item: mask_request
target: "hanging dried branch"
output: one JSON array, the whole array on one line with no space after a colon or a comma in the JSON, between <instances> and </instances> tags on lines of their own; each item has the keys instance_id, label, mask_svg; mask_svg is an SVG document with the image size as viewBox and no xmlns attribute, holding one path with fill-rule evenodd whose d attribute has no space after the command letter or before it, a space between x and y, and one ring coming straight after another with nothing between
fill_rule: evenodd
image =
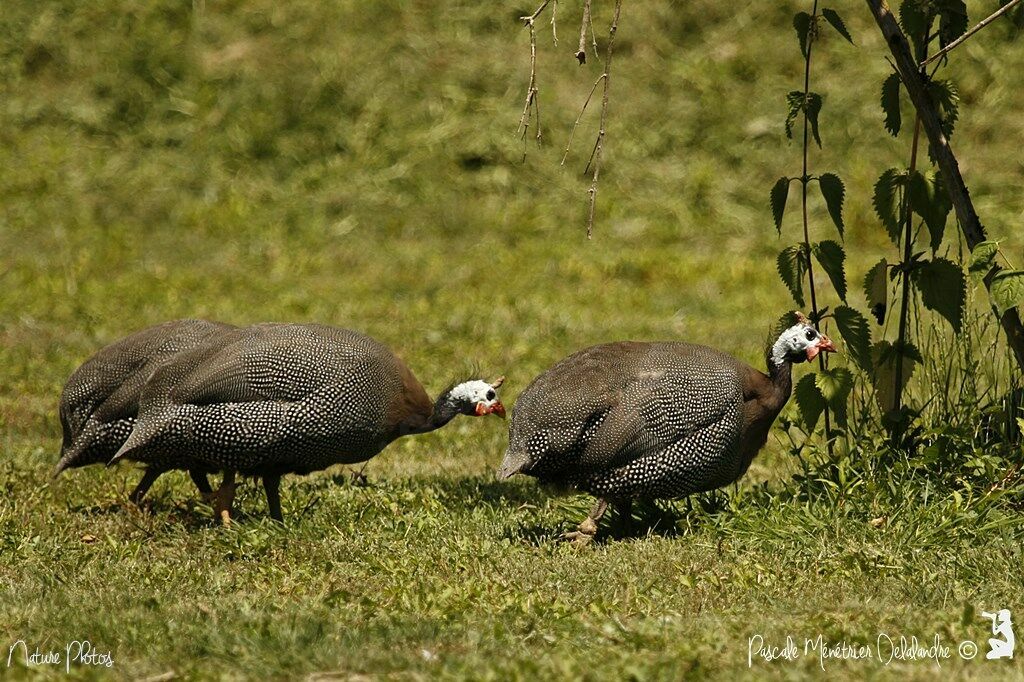
<instances>
[{"instance_id":1,"label":"hanging dried branch","mask_svg":"<svg viewBox=\"0 0 1024 682\"><path fill-rule=\"evenodd\" d=\"M575 121L570 133L561 164L563 166L569 153L573 138L577 128L599 84L606 79L606 74L602 73L595 82L592 88L582 106L580 112Z\"/></svg>"},{"instance_id":2,"label":"hanging dried branch","mask_svg":"<svg viewBox=\"0 0 1024 682\"><path fill-rule=\"evenodd\" d=\"M557 47L558 43L556 20L558 4L558 0L554 0L552 7L552 15L550 25L551 23L553 45Z\"/></svg>"},{"instance_id":3,"label":"hanging dried branch","mask_svg":"<svg viewBox=\"0 0 1024 682\"><path fill-rule=\"evenodd\" d=\"M575 55L581 66L586 63L586 42L588 26L592 26L591 17L591 0L584 0L583 7L583 13L581 23L578 50Z\"/></svg>"},{"instance_id":4,"label":"hanging dried branch","mask_svg":"<svg viewBox=\"0 0 1024 682\"><path fill-rule=\"evenodd\" d=\"M606 122L609 98L610 73L615 37L621 9L621 0L616 0L613 19L609 31L609 39L604 64L604 71L601 77L604 83L602 101L602 106L599 129L594 149L591 156L591 163L588 163L585 174L593 164L592 182L588 192L590 199L587 226L587 235L588 239L592 238L594 216L596 204L597 188L601 164L604 139L606 135Z\"/></svg>"},{"instance_id":5,"label":"hanging dried branch","mask_svg":"<svg viewBox=\"0 0 1024 682\"><path fill-rule=\"evenodd\" d=\"M516 133L525 141L531 118L534 122L536 129L536 140L540 143L541 133L537 81L536 75L537 53L535 20L549 4L551 0L545 0L532 15L520 17L530 32L531 61L530 76L522 115ZM554 17L552 17L552 26L554 31Z\"/></svg>"}]
</instances>

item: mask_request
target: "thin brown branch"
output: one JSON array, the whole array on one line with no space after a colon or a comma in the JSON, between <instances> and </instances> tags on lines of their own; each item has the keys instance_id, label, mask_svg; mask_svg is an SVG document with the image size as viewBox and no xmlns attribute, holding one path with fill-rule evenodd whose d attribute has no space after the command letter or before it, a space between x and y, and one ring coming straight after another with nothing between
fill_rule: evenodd
<instances>
[{"instance_id":1,"label":"thin brown branch","mask_svg":"<svg viewBox=\"0 0 1024 682\"><path fill-rule=\"evenodd\" d=\"M582 106L581 110L573 125L563 157L560 165L564 165L570 150L571 145L577 128L599 84L606 78L606 74L602 73L595 82L585 101Z\"/></svg>"},{"instance_id":2,"label":"thin brown branch","mask_svg":"<svg viewBox=\"0 0 1024 682\"><path fill-rule=\"evenodd\" d=\"M531 26L537 18L540 15L550 2L552 0L545 0L537 9L532 15L519 17L524 23L526 26Z\"/></svg>"},{"instance_id":3,"label":"thin brown branch","mask_svg":"<svg viewBox=\"0 0 1024 682\"><path fill-rule=\"evenodd\" d=\"M558 0L554 0L552 7L551 25L552 33L553 44L557 47L558 43L556 20L557 10L558 4Z\"/></svg>"},{"instance_id":4,"label":"thin brown branch","mask_svg":"<svg viewBox=\"0 0 1024 682\"><path fill-rule=\"evenodd\" d=\"M921 68L938 59L957 47L979 31L1007 12L1022 0L1010 0L998 10L972 28L960 37L919 64Z\"/></svg>"},{"instance_id":5,"label":"thin brown branch","mask_svg":"<svg viewBox=\"0 0 1024 682\"><path fill-rule=\"evenodd\" d=\"M947 191L957 216L959 225L970 249L988 238L975 210L956 158L942 129L941 120L926 88L925 81L912 55L909 44L894 15L883 0L866 0L891 52L899 74L920 117ZM1006 334L1008 343L1013 351L1019 367L1024 370L1024 326L1015 307L997 316ZM1000 269L996 264L983 279L987 289Z\"/></svg>"},{"instance_id":6,"label":"thin brown branch","mask_svg":"<svg viewBox=\"0 0 1024 682\"><path fill-rule=\"evenodd\" d=\"M541 137L541 133L536 70L537 58L537 45L535 20L550 2L550 0L545 0L532 15L520 17L530 32L530 48L531 52L530 75L524 107L516 133L525 141L529 126L530 126L531 110L536 129L536 138L539 143Z\"/></svg>"},{"instance_id":7,"label":"thin brown branch","mask_svg":"<svg viewBox=\"0 0 1024 682\"><path fill-rule=\"evenodd\" d=\"M578 50L575 55L580 65L586 64L586 42L588 25L591 25L591 0L584 0L583 5L583 13L581 23Z\"/></svg>"},{"instance_id":8,"label":"thin brown branch","mask_svg":"<svg viewBox=\"0 0 1024 682\"><path fill-rule=\"evenodd\" d=\"M594 217L596 204L597 189L600 171L604 139L606 135L606 124L609 96L610 74L614 43L621 7L621 0L616 0L614 10L613 19L609 29L609 39L604 63L602 107L599 130L593 156L593 173L591 185L588 193L590 198L587 227L587 235L588 239L592 238Z\"/></svg>"}]
</instances>

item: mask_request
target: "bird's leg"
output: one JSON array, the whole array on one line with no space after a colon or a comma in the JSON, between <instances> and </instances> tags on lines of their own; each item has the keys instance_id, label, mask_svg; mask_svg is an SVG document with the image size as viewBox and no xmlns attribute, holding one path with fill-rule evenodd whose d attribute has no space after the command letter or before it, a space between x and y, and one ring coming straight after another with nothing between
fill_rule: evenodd
<instances>
[{"instance_id":1,"label":"bird's leg","mask_svg":"<svg viewBox=\"0 0 1024 682\"><path fill-rule=\"evenodd\" d=\"M280 475L267 475L263 477L263 483L267 499L270 517L274 520L279 522L283 522L282 512L281 511L279 490L280 484Z\"/></svg>"},{"instance_id":2,"label":"bird's leg","mask_svg":"<svg viewBox=\"0 0 1024 682\"><path fill-rule=\"evenodd\" d=\"M189 469L188 472L192 480L198 489L204 502L212 505L214 493L208 479L207 475L203 472L197 469Z\"/></svg>"},{"instance_id":3,"label":"bird's leg","mask_svg":"<svg viewBox=\"0 0 1024 682\"><path fill-rule=\"evenodd\" d=\"M357 471L353 468L351 472L351 482L355 485L363 487L368 485L368 480L364 473L364 472L369 460L365 461L362 467Z\"/></svg>"},{"instance_id":4,"label":"bird's leg","mask_svg":"<svg viewBox=\"0 0 1024 682\"><path fill-rule=\"evenodd\" d=\"M143 477L133 491L130 493L129 498L132 503L137 506L141 505L142 500L155 481L163 472L151 467L145 469Z\"/></svg>"},{"instance_id":5,"label":"bird's leg","mask_svg":"<svg viewBox=\"0 0 1024 682\"><path fill-rule=\"evenodd\" d=\"M230 525L231 520L230 515L236 487L235 478L235 473L232 469L224 472L223 480L220 487L214 495L214 505L215 517L219 519L224 526Z\"/></svg>"},{"instance_id":6,"label":"bird's leg","mask_svg":"<svg viewBox=\"0 0 1024 682\"><path fill-rule=\"evenodd\" d=\"M577 530L565 533L560 538L564 540L570 540L582 545L588 544L595 536L598 528L597 524L606 511L608 506L608 501L602 498L597 500L587 517L579 525Z\"/></svg>"},{"instance_id":7,"label":"bird's leg","mask_svg":"<svg viewBox=\"0 0 1024 682\"><path fill-rule=\"evenodd\" d=\"M623 500L616 501L615 506L619 514L619 531L624 536L632 535L633 526L632 511L633 501L630 497Z\"/></svg>"}]
</instances>

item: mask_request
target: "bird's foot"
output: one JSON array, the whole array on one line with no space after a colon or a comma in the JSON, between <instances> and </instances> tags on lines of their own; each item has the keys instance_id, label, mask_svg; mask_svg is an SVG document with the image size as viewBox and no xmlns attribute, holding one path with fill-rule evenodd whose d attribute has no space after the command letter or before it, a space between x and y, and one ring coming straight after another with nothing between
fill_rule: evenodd
<instances>
[{"instance_id":1,"label":"bird's foot","mask_svg":"<svg viewBox=\"0 0 1024 682\"><path fill-rule=\"evenodd\" d=\"M597 532L597 524L594 519L588 517L579 525L577 530L563 533L560 537L561 541L572 542L580 546L584 546L592 542Z\"/></svg>"},{"instance_id":2,"label":"bird's foot","mask_svg":"<svg viewBox=\"0 0 1024 682\"><path fill-rule=\"evenodd\" d=\"M227 472L221 485L216 492L212 493L213 502L215 517L222 525L226 527L231 525L231 515L233 503L235 495L236 485L233 472Z\"/></svg>"},{"instance_id":3,"label":"bird's foot","mask_svg":"<svg viewBox=\"0 0 1024 682\"><path fill-rule=\"evenodd\" d=\"M352 485L359 487L367 487L369 484L368 478L364 473L363 469L356 470L354 468L350 473L350 481Z\"/></svg>"},{"instance_id":4,"label":"bird's foot","mask_svg":"<svg viewBox=\"0 0 1024 682\"><path fill-rule=\"evenodd\" d=\"M578 531L569 531L562 534L559 539L564 542L570 542L578 546L585 546L591 543L594 539L594 534L592 534L577 530Z\"/></svg>"}]
</instances>

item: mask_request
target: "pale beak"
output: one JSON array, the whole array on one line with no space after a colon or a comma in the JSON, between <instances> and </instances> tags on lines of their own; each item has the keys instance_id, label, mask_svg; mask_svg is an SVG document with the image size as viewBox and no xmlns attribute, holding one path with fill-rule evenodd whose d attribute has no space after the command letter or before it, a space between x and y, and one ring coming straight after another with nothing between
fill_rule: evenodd
<instances>
[{"instance_id":1,"label":"pale beak","mask_svg":"<svg viewBox=\"0 0 1024 682\"><path fill-rule=\"evenodd\" d=\"M825 335L821 335L817 344L808 348L806 352L808 361L811 361L816 358L819 353L824 352L836 352L836 348L832 341Z\"/></svg>"}]
</instances>

